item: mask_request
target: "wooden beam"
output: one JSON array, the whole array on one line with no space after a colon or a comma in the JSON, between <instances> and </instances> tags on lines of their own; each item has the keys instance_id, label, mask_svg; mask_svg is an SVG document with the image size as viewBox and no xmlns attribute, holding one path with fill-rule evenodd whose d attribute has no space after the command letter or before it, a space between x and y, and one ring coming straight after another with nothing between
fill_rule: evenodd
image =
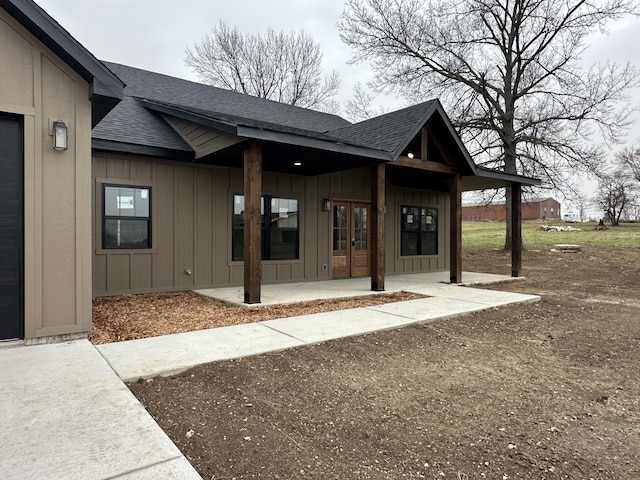
<instances>
[{"instance_id":1,"label":"wooden beam","mask_svg":"<svg viewBox=\"0 0 640 480\"><path fill-rule=\"evenodd\" d=\"M386 197L385 190L385 163L372 166L371 177L371 182L372 192L371 196L372 210L371 235L371 290L376 291L384 291L384 273L385 251L385 230L384 226Z\"/></svg>"},{"instance_id":2,"label":"wooden beam","mask_svg":"<svg viewBox=\"0 0 640 480\"><path fill-rule=\"evenodd\" d=\"M454 175L458 173L457 169L449 165L443 163L424 160L417 158L400 157L389 164L392 165L403 167L449 174Z\"/></svg>"},{"instance_id":3,"label":"wooden beam","mask_svg":"<svg viewBox=\"0 0 640 480\"><path fill-rule=\"evenodd\" d=\"M423 161L427 161L428 159L428 149L429 133L428 129L426 125L425 124L422 128L421 133L421 148L420 157Z\"/></svg>"},{"instance_id":4,"label":"wooden beam","mask_svg":"<svg viewBox=\"0 0 640 480\"><path fill-rule=\"evenodd\" d=\"M437 135L433 135L429 128L429 138L431 142L440 153L443 159L449 166L454 167L456 164L450 156L448 152L442 144Z\"/></svg>"},{"instance_id":5,"label":"wooden beam","mask_svg":"<svg viewBox=\"0 0 640 480\"><path fill-rule=\"evenodd\" d=\"M262 183L262 152L260 144L253 142L245 146L244 153L244 302L248 304L261 303L261 207Z\"/></svg>"},{"instance_id":6,"label":"wooden beam","mask_svg":"<svg viewBox=\"0 0 640 480\"><path fill-rule=\"evenodd\" d=\"M462 210L461 206L462 200L462 181L460 175L455 175L450 181L450 283L462 283L462 227L461 223L462 219Z\"/></svg>"},{"instance_id":7,"label":"wooden beam","mask_svg":"<svg viewBox=\"0 0 640 480\"><path fill-rule=\"evenodd\" d=\"M512 277L519 277L521 273L522 259L522 225L521 192L521 184L517 183L512 183L511 190L511 194L512 230L511 234L512 238L511 252L512 256Z\"/></svg>"}]
</instances>

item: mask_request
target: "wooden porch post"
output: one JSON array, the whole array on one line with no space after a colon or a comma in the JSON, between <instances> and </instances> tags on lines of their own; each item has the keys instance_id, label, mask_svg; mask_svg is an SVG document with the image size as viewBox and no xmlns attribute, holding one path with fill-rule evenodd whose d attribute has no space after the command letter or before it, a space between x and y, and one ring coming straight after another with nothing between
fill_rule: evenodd
<instances>
[{"instance_id":1,"label":"wooden porch post","mask_svg":"<svg viewBox=\"0 0 640 480\"><path fill-rule=\"evenodd\" d=\"M512 248L512 277L519 277L521 272L522 258L522 237L521 233L522 223L521 196L521 184L517 183L512 183L511 189L512 191L511 199L512 223Z\"/></svg>"},{"instance_id":2,"label":"wooden porch post","mask_svg":"<svg viewBox=\"0 0 640 480\"><path fill-rule=\"evenodd\" d=\"M450 251L450 283L462 283L462 236L461 223L462 217L461 213L462 191L462 178L459 174L452 177L450 183Z\"/></svg>"},{"instance_id":3,"label":"wooden porch post","mask_svg":"<svg viewBox=\"0 0 640 480\"><path fill-rule=\"evenodd\" d=\"M381 163L372 167L371 171L372 195L371 193L372 211L371 234L371 290L376 291L384 291L384 273L385 251L385 233L384 226L386 197L385 199L385 164Z\"/></svg>"},{"instance_id":4,"label":"wooden porch post","mask_svg":"<svg viewBox=\"0 0 640 480\"><path fill-rule=\"evenodd\" d=\"M260 303L261 289L261 206L262 180L262 153L260 144L253 142L247 145L244 150L244 302L248 304Z\"/></svg>"}]
</instances>

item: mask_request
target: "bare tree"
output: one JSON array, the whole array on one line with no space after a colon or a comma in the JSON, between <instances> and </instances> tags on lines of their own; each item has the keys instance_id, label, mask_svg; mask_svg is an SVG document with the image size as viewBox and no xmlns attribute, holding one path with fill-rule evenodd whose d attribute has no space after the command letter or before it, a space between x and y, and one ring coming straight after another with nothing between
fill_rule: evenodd
<instances>
[{"instance_id":1,"label":"bare tree","mask_svg":"<svg viewBox=\"0 0 640 480\"><path fill-rule=\"evenodd\" d=\"M360 82L357 82L353 89L353 97L345 103L345 114L346 118L355 123L377 116L378 116L388 112L382 107L374 105L375 95L371 94L362 86Z\"/></svg>"},{"instance_id":2,"label":"bare tree","mask_svg":"<svg viewBox=\"0 0 640 480\"><path fill-rule=\"evenodd\" d=\"M638 85L639 71L631 65L598 64L584 72L578 61L585 49L588 35L605 29L608 22L638 11L638 0L603 0L595 3L582 0L431 0L347 0L340 26L342 40L355 50L353 61L371 61L377 76L377 88L396 90L414 100L434 96L439 96L478 163L543 179L550 186L561 188L564 179L577 170L597 171L605 150L590 141L598 130L608 142L616 142L630 122L631 107L624 101L627 90ZM510 248L510 214L508 214L505 248ZM507 205L512 204L507 190Z\"/></svg>"},{"instance_id":3,"label":"bare tree","mask_svg":"<svg viewBox=\"0 0 640 480\"><path fill-rule=\"evenodd\" d=\"M185 64L193 69L202 81L211 85L281 102L336 113L339 109L338 103L331 98L338 93L340 82L338 74L334 71L328 75L322 76L322 54L318 45L309 35L302 31L287 34L270 29L264 34L242 34L237 27L231 27L221 20L216 28L201 41L186 50Z\"/></svg>"},{"instance_id":4,"label":"bare tree","mask_svg":"<svg viewBox=\"0 0 640 480\"><path fill-rule=\"evenodd\" d=\"M618 225L621 218L634 217L636 205L640 194L640 147L628 147L617 153L612 161L608 171L601 173L599 179L598 194L596 201L613 225Z\"/></svg>"},{"instance_id":5,"label":"bare tree","mask_svg":"<svg viewBox=\"0 0 640 480\"><path fill-rule=\"evenodd\" d=\"M626 209L630 207L635 201L635 191L634 186L629 176L618 170L610 174L601 175L599 182L598 195L596 201L605 215L614 226L619 225L619 221Z\"/></svg>"},{"instance_id":6,"label":"bare tree","mask_svg":"<svg viewBox=\"0 0 640 480\"><path fill-rule=\"evenodd\" d=\"M617 156L618 161L622 169L628 169L629 174L638 182L640 182L640 147L636 146L632 146L625 149L620 152Z\"/></svg>"}]
</instances>

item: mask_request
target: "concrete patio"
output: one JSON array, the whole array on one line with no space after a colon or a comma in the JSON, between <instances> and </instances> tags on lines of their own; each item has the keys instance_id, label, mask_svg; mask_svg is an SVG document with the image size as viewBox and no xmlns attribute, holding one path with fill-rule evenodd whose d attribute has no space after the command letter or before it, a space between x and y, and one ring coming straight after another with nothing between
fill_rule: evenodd
<instances>
[{"instance_id":1,"label":"concrete patio","mask_svg":"<svg viewBox=\"0 0 640 480\"><path fill-rule=\"evenodd\" d=\"M335 280L261 285L261 303L250 305L253 307L295 303L307 301L329 299L350 298L358 296L375 295L382 292L371 291L371 282L369 277L361 277ZM421 287L436 284L449 284L449 271L396 275L385 276L385 293L405 291L417 292ZM231 304L244 305L244 290L242 286L194 290L198 294ZM472 272L463 272L461 286L478 286L520 280L525 277L513 277L502 275Z\"/></svg>"}]
</instances>

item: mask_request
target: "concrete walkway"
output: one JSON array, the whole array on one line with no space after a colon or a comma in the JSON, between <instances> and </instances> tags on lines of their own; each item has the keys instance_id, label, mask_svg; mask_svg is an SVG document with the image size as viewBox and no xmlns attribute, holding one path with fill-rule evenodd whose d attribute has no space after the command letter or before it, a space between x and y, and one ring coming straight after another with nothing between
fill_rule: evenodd
<instances>
[{"instance_id":1,"label":"concrete walkway","mask_svg":"<svg viewBox=\"0 0 640 480\"><path fill-rule=\"evenodd\" d=\"M423 299L263 322L103 345L94 347L86 339L60 344L8 348L0 346L0 411L4 412L0 426L0 478L7 479L39 478L72 480L109 479L138 480L165 479L199 480L200 476L122 382L175 373L200 364L307 345L338 338L447 318L502 305L538 301L541 297L443 284L434 277L428 282L420 275L386 277L387 289L393 291L401 289L430 296ZM326 289L318 283L263 287L263 299L274 302L285 299L333 298L360 295L369 289L368 278L349 281L327 282ZM462 279L484 283L509 279L464 274Z\"/></svg>"},{"instance_id":2,"label":"concrete walkway","mask_svg":"<svg viewBox=\"0 0 640 480\"><path fill-rule=\"evenodd\" d=\"M539 296L497 291L440 283L440 279L448 276L447 271L439 274L398 275L386 277L386 292L403 291L427 295L427 298L375 306L278 319L255 323L100 345L96 347L122 380L129 382L160 375L172 375L202 364L254 355L318 343L334 339L365 334L377 331L449 318L494 307L518 303L534 302L540 300ZM263 286L262 305L281 303L293 298L298 302L313 299L340 298L371 294L369 279L351 279L335 281ZM224 288L198 292L227 302L241 304L242 288ZM466 282L485 284L511 280L511 277L483 274L472 274L464 272L463 278Z\"/></svg>"},{"instance_id":3,"label":"concrete walkway","mask_svg":"<svg viewBox=\"0 0 640 480\"><path fill-rule=\"evenodd\" d=\"M102 479L142 480L163 479L201 480L200 476L113 371L104 359L87 339L67 343L0 349L0 409L2 416L0 423L0 478L7 480L42 479L79 480Z\"/></svg>"}]
</instances>

